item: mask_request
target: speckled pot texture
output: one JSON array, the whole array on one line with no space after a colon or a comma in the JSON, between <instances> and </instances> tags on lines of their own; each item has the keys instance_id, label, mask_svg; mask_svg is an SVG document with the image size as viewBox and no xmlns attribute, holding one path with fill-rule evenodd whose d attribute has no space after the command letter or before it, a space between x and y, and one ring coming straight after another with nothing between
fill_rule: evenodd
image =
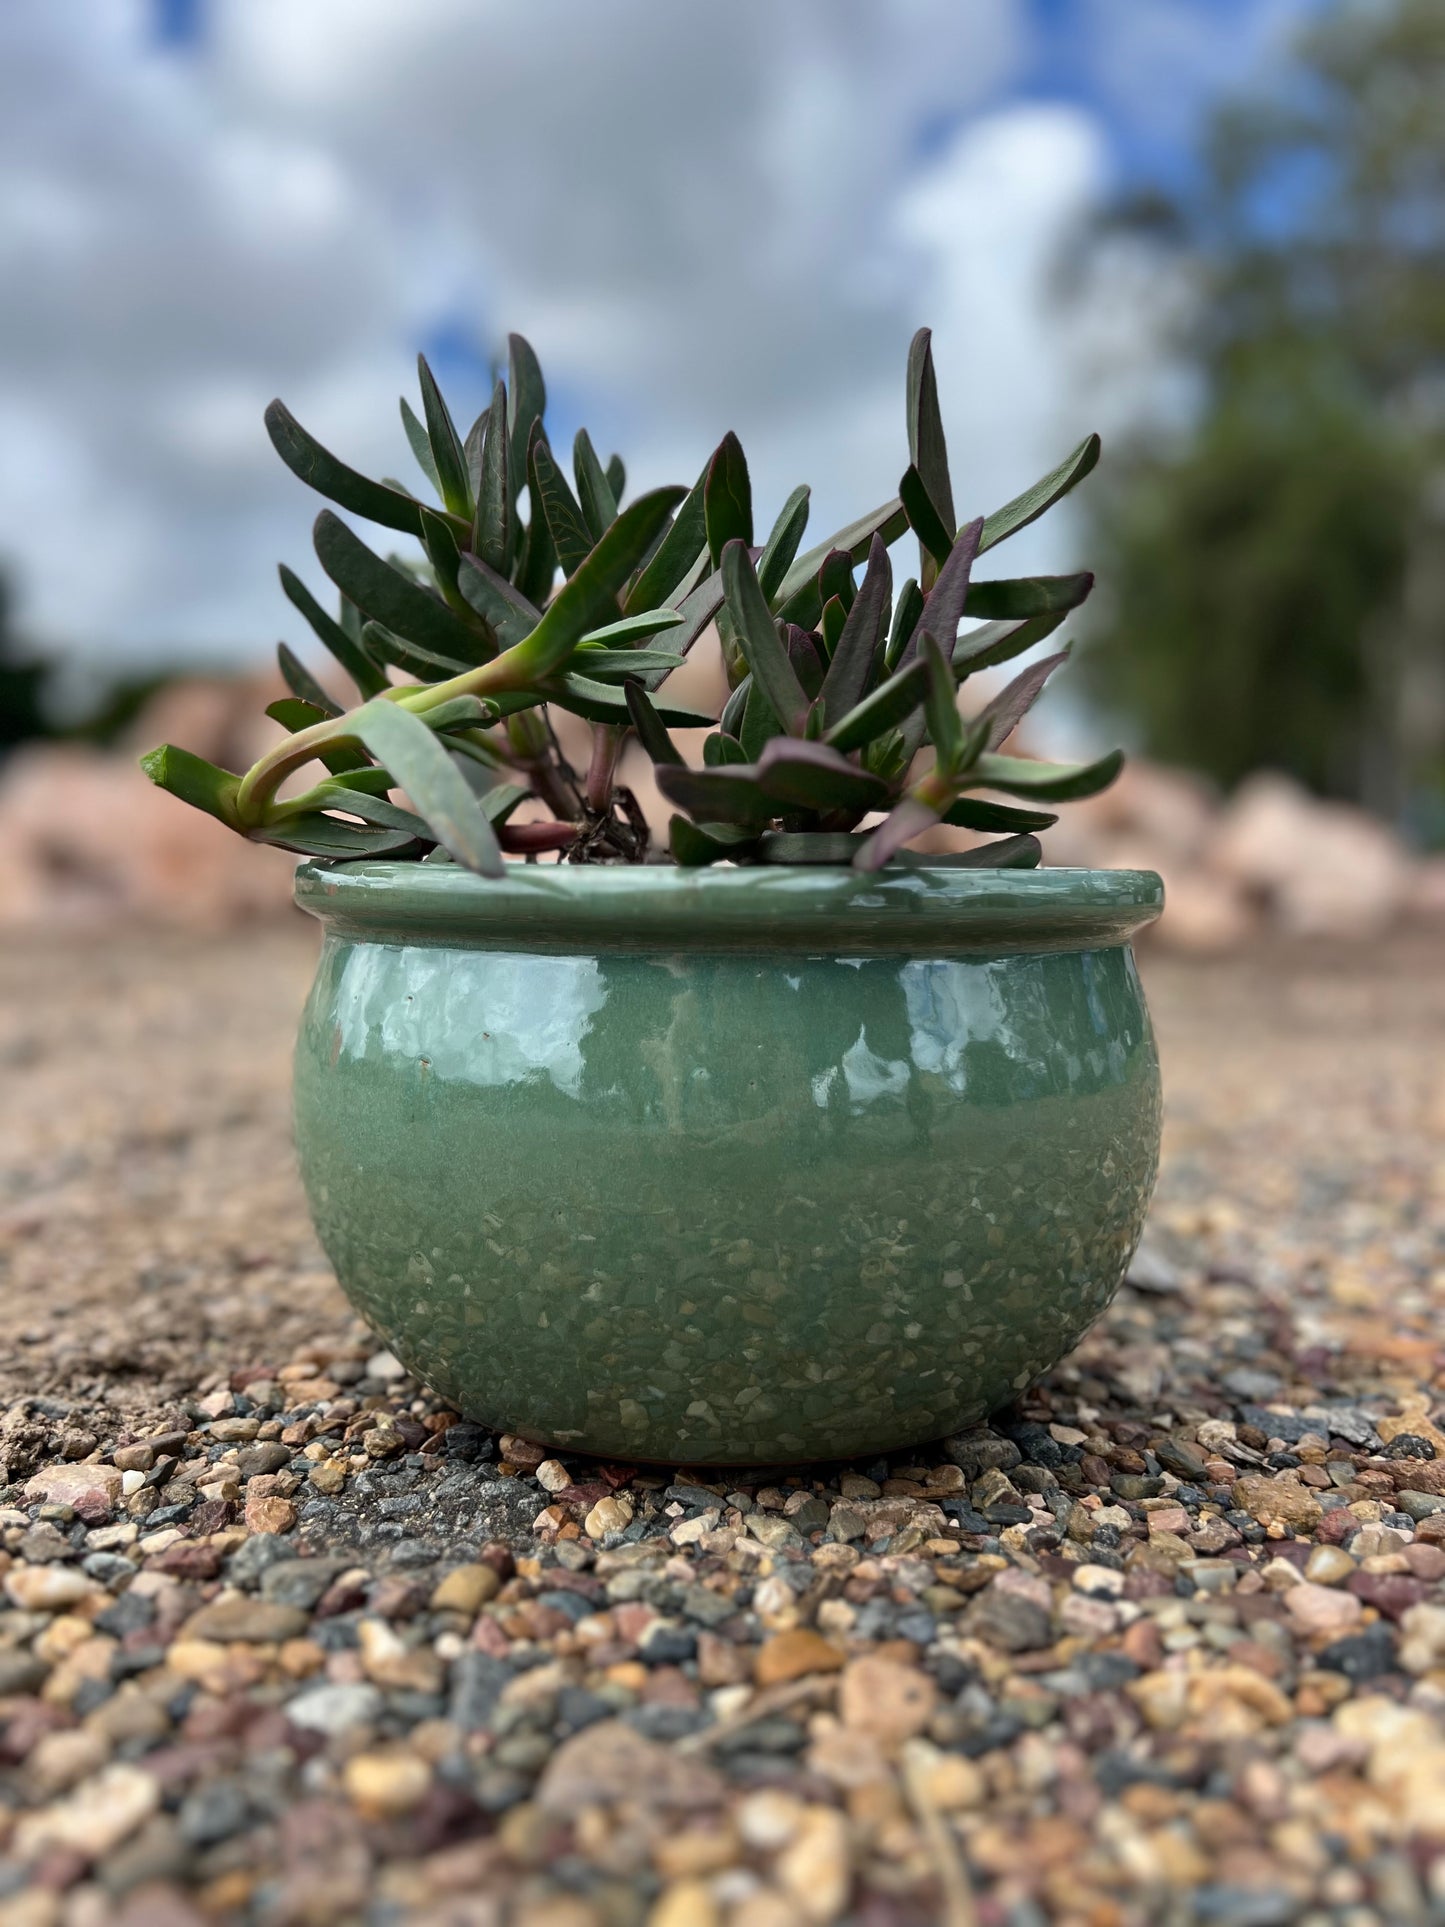
<instances>
[{"instance_id":1,"label":"speckled pot texture","mask_svg":"<svg viewBox=\"0 0 1445 1927\"><path fill-rule=\"evenodd\" d=\"M1146 872L990 871L919 865L868 878L840 870L514 867L497 883L439 864L303 865L297 900L325 925L325 945L297 1044L296 1120L301 1169L318 1233L350 1299L409 1368L471 1417L549 1445L633 1461L758 1465L869 1455L946 1435L1004 1403L1065 1354L1113 1297L1137 1241L1156 1173L1161 1113L1156 1048L1128 939L1162 907L1160 880Z\"/></svg>"}]
</instances>

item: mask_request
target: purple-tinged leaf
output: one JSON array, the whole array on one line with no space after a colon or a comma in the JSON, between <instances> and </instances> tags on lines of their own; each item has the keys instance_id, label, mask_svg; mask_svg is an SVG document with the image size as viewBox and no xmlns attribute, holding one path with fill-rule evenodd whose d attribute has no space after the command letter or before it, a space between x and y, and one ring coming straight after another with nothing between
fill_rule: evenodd
<instances>
[{"instance_id":1,"label":"purple-tinged leaf","mask_svg":"<svg viewBox=\"0 0 1445 1927\"><path fill-rule=\"evenodd\" d=\"M457 582L459 591L471 608L486 621L503 647L511 647L533 632L541 618L541 612L503 575L478 555L464 554L460 559Z\"/></svg>"},{"instance_id":2,"label":"purple-tinged leaf","mask_svg":"<svg viewBox=\"0 0 1445 1927\"><path fill-rule=\"evenodd\" d=\"M936 825L940 819L938 812L916 797L906 796L894 809L886 819L859 848L853 858L853 868L866 873L878 871L913 838Z\"/></svg>"},{"instance_id":3,"label":"purple-tinged leaf","mask_svg":"<svg viewBox=\"0 0 1445 1927\"><path fill-rule=\"evenodd\" d=\"M516 492L512 484L510 464L510 440L507 430L507 390L504 382L498 380L487 416L489 424L483 444L471 546L479 560L504 578L510 568L514 539L514 500Z\"/></svg>"},{"instance_id":4,"label":"purple-tinged leaf","mask_svg":"<svg viewBox=\"0 0 1445 1927\"><path fill-rule=\"evenodd\" d=\"M657 765L655 775L662 794L697 821L726 823L760 832L778 812L777 804L761 787L754 767L720 767L699 771L679 765Z\"/></svg>"},{"instance_id":5,"label":"purple-tinged leaf","mask_svg":"<svg viewBox=\"0 0 1445 1927\"><path fill-rule=\"evenodd\" d=\"M816 700L822 689L825 667L814 636L808 631L794 624L787 624L785 630L785 645L789 660L810 703Z\"/></svg>"},{"instance_id":6,"label":"purple-tinged leaf","mask_svg":"<svg viewBox=\"0 0 1445 1927\"><path fill-rule=\"evenodd\" d=\"M748 854L756 843L755 835L734 825L713 823L700 826L679 815L673 815L669 827L669 846L679 867L701 867Z\"/></svg>"},{"instance_id":7,"label":"purple-tinged leaf","mask_svg":"<svg viewBox=\"0 0 1445 1927\"><path fill-rule=\"evenodd\" d=\"M795 671L758 584L746 544L740 539L731 539L723 552L722 569L725 599L734 630L756 686L787 733L801 735L810 700Z\"/></svg>"},{"instance_id":8,"label":"purple-tinged leaf","mask_svg":"<svg viewBox=\"0 0 1445 1927\"><path fill-rule=\"evenodd\" d=\"M962 767L966 746L965 728L957 706L957 691L948 659L934 635L925 632L921 639L920 653L927 671L924 715L928 736L933 745L940 770L949 775Z\"/></svg>"},{"instance_id":9,"label":"purple-tinged leaf","mask_svg":"<svg viewBox=\"0 0 1445 1927\"><path fill-rule=\"evenodd\" d=\"M892 569L882 537L874 536L862 585L848 613L833 653L822 688L825 722L831 726L848 714L862 699L872 682L879 662L891 597Z\"/></svg>"},{"instance_id":10,"label":"purple-tinged leaf","mask_svg":"<svg viewBox=\"0 0 1445 1927\"><path fill-rule=\"evenodd\" d=\"M1012 660L1057 630L1066 618L1067 611L1016 622L992 621L963 636L955 646L952 659L955 678L961 682L968 674Z\"/></svg>"},{"instance_id":11,"label":"purple-tinged leaf","mask_svg":"<svg viewBox=\"0 0 1445 1927\"><path fill-rule=\"evenodd\" d=\"M923 632L931 633L946 652L951 651L957 638L959 624L964 616L970 592L970 577L982 524L979 519L961 529L932 589L925 595L920 616L901 658L905 663L916 656Z\"/></svg>"},{"instance_id":12,"label":"purple-tinged leaf","mask_svg":"<svg viewBox=\"0 0 1445 1927\"><path fill-rule=\"evenodd\" d=\"M824 740L842 752L858 749L901 724L917 710L923 701L927 683L926 666L916 658L875 689L851 710L826 730Z\"/></svg>"},{"instance_id":13,"label":"purple-tinged leaf","mask_svg":"<svg viewBox=\"0 0 1445 1927\"><path fill-rule=\"evenodd\" d=\"M834 549L846 551L856 566L869 554L873 535L879 534L887 547L907 529L907 517L897 497L841 529L826 541L807 552L795 562L785 578L778 596L779 612L789 619L808 624L815 620L821 608L820 598L810 610L792 607L794 598L818 597L817 575L828 554Z\"/></svg>"},{"instance_id":14,"label":"purple-tinged leaf","mask_svg":"<svg viewBox=\"0 0 1445 1927\"><path fill-rule=\"evenodd\" d=\"M779 737L767 742L756 764L756 779L764 794L782 810L806 810L822 813L838 812L861 815L884 807L890 791L879 778L861 769L826 744Z\"/></svg>"},{"instance_id":15,"label":"purple-tinged leaf","mask_svg":"<svg viewBox=\"0 0 1445 1927\"><path fill-rule=\"evenodd\" d=\"M988 703L979 720L987 725L984 747L987 751L996 750L1014 731L1037 699L1051 675L1068 659L1070 651L1066 648L1060 652L1027 667Z\"/></svg>"}]
</instances>

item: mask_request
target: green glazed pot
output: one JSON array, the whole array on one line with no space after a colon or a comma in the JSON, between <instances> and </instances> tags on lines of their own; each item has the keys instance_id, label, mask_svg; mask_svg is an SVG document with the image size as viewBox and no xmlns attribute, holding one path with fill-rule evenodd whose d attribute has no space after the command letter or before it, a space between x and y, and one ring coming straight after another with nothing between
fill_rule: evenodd
<instances>
[{"instance_id":1,"label":"green glazed pot","mask_svg":"<svg viewBox=\"0 0 1445 1927\"><path fill-rule=\"evenodd\" d=\"M754 1465L870 1455L948 1434L1010 1399L1069 1350L1114 1295L1139 1235L1156 1171L1161 1116L1157 1056L1128 938L1162 908L1162 884L1152 873L899 867L875 878L822 868L703 869L516 866L492 882L445 864L303 865L297 901L325 925L325 946L297 1045L296 1120L301 1169L319 1236L350 1299L413 1372L471 1417L540 1442L635 1461Z\"/></svg>"}]
</instances>

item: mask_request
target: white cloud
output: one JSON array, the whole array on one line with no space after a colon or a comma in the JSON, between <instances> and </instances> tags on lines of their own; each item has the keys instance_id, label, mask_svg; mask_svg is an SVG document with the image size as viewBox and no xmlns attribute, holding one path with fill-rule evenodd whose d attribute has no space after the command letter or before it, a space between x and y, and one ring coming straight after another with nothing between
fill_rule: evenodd
<instances>
[{"instance_id":1,"label":"white cloud","mask_svg":"<svg viewBox=\"0 0 1445 1927\"><path fill-rule=\"evenodd\" d=\"M0 11L0 269L7 305L0 345L0 552L19 566L27 627L46 640L97 656L262 649L293 622L274 585L274 561L304 565L313 498L286 474L263 437L261 408L278 391L322 438L371 472L407 470L394 397L412 382L412 350L440 321L473 323L480 346L519 326L535 340L563 409L629 454L636 482L691 477L723 426L743 434L764 515L799 478L815 483L816 533L891 493L904 458L901 371L911 329L933 322L961 508L986 508L1031 479L1082 429L1071 325L1049 298L1051 252L1097 191L1105 165L1098 126L1078 108L1000 105L1022 53L1022 11L1007 0L733 0L726 10L649 0L213 0L203 45L182 55L150 42L142 0L14 0ZM1063 564L1068 531L1026 538L1019 560ZM957 131L925 159L920 138L943 124Z\"/></svg>"}]
</instances>

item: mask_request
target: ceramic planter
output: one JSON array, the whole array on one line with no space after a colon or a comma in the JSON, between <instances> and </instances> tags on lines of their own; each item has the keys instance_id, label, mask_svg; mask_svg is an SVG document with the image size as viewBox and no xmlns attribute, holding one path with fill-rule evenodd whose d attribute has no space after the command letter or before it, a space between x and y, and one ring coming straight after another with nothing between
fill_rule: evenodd
<instances>
[{"instance_id":1,"label":"ceramic planter","mask_svg":"<svg viewBox=\"0 0 1445 1927\"><path fill-rule=\"evenodd\" d=\"M303 865L297 900L324 923L325 943L296 1058L296 1125L302 1173L319 1235L350 1299L411 1369L469 1416L543 1442L633 1461L762 1464L873 1454L945 1435L1007 1401L1068 1351L1114 1295L1139 1235L1156 1170L1161 1112L1156 1050L1128 939L1162 907L1160 880L1148 873L908 867L867 879L844 870L515 867L494 883L444 864Z\"/></svg>"}]
</instances>

